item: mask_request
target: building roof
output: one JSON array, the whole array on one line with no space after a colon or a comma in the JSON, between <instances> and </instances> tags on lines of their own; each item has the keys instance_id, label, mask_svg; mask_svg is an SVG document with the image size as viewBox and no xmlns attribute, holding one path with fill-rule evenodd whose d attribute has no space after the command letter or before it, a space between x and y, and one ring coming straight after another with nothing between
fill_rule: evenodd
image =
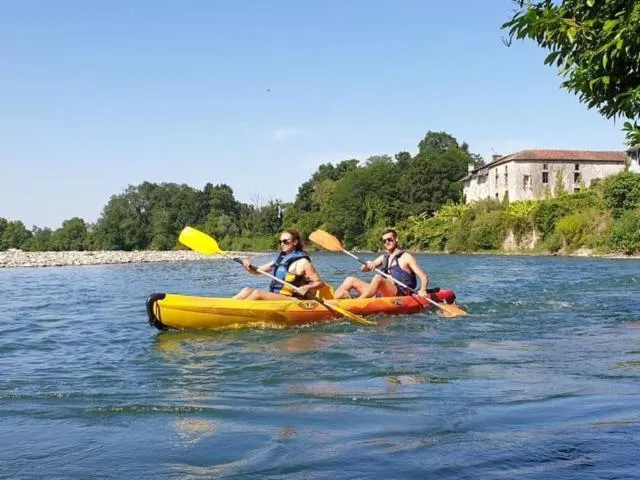
<instances>
[{"instance_id":1,"label":"building roof","mask_svg":"<svg viewBox=\"0 0 640 480\"><path fill-rule=\"evenodd\" d=\"M591 162L605 162L624 163L626 156L626 151L600 151L568 150L534 149L524 150L508 155L496 158L492 161L477 168L469 172L463 180L467 178L471 175L503 163L516 160L523 161L568 161Z\"/></svg>"}]
</instances>

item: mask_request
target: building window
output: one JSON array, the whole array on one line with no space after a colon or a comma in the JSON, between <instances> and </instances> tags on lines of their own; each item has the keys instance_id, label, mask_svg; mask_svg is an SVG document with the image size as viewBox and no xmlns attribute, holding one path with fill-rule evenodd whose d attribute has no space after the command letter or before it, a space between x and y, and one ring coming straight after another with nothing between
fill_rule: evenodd
<instances>
[{"instance_id":1,"label":"building window","mask_svg":"<svg viewBox=\"0 0 640 480\"><path fill-rule=\"evenodd\" d=\"M580 166L579 163L576 163L574 167L575 171L579 171L580 170Z\"/></svg>"},{"instance_id":2,"label":"building window","mask_svg":"<svg viewBox=\"0 0 640 480\"><path fill-rule=\"evenodd\" d=\"M529 175L524 175L523 178L523 189L525 190L529 190L531 187L531 176Z\"/></svg>"},{"instance_id":3,"label":"building window","mask_svg":"<svg viewBox=\"0 0 640 480\"><path fill-rule=\"evenodd\" d=\"M573 193L577 193L581 190L580 189L579 187L574 187L573 191L575 192Z\"/></svg>"},{"instance_id":4,"label":"building window","mask_svg":"<svg viewBox=\"0 0 640 480\"><path fill-rule=\"evenodd\" d=\"M543 171L547 171L548 169L548 165L547 163L543 163Z\"/></svg>"},{"instance_id":5,"label":"building window","mask_svg":"<svg viewBox=\"0 0 640 480\"><path fill-rule=\"evenodd\" d=\"M578 172L574 172L574 183L579 183L580 181L580 173Z\"/></svg>"},{"instance_id":6,"label":"building window","mask_svg":"<svg viewBox=\"0 0 640 480\"><path fill-rule=\"evenodd\" d=\"M542 183L544 184L548 184L549 178L549 174L547 171L543 171L542 174Z\"/></svg>"}]
</instances>

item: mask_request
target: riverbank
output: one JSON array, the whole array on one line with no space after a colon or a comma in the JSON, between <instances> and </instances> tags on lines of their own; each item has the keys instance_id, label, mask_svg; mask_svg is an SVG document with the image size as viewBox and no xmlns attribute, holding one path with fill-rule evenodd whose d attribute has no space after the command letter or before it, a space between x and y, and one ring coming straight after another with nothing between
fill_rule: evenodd
<instances>
[{"instance_id":1,"label":"riverbank","mask_svg":"<svg viewBox=\"0 0 640 480\"><path fill-rule=\"evenodd\" d=\"M205 256L190 250L162 251L76 251L54 252L29 252L13 249L0 252L0 268L72 266L110 264L189 261L216 260L226 258L218 255ZM228 252L243 258L251 258L264 255L264 253L252 252Z\"/></svg>"},{"instance_id":2,"label":"riverbank","mask_svg":"<svg viewBox=\"0 0 640 480\"><path fill-rule=\"evenodd\" d=\"M0 268L39 267L72 266L138 263L216 260L226 258L218 255L205 256L190 250L162 251L76 251L54 252L29 252L13 249L0 252ZM627 259L640 259L639 255L609 254L597 254L588 249L580 249L570 253L559 252L554 254L546 252L514 251L457 252L460 255L493 255L516 256L538 256L581 257ZM230 254L243 258L253 258L270 254L266 252L229 252ZM417 253L445 255L449 252L413 252ZM363 253L376 253L374 252L359 252Z\"/></svg>"}]
</instances>

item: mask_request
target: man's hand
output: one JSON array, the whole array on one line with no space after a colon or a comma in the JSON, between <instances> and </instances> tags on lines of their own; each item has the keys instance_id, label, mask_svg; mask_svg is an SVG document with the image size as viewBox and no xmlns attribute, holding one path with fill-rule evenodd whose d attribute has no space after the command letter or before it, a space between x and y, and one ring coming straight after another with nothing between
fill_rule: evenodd
<instances>
[{"instance_id":1,"label":"man's hand","mask_svg":"<svg viewBox=\"0 0 640 480\"><path fill-rule=\"evenodd\" d=\"M421 288L417 294L423 298L429 298L429 296L427 292L426 288Z\"/></svg>"},{"instance_id":2,"label":"man's hand","mask_svg":"<svg viewBox=\"0 0 640 480\"><path fill-rule=\"evenodd\" d=\"M363 266L362 264L361 271L364 272L369 272L373 270L375 268L374 264L375 263L371 261L367 261Z\"/></svg>"}]
</instances>

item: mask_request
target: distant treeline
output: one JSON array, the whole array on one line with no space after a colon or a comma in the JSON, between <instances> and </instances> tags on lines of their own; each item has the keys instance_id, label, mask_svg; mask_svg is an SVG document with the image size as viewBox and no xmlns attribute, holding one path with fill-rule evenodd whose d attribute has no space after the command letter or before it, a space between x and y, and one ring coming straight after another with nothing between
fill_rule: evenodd
<instances>
[{"instance_id":1,"label":"distant treeline","mask_svg":"<svg viewBox=\"0 0 640 480\"><path fill-rule=\"evenodd\" d=\"M380 250L380 233L386 227L395 226L400 232L404 246L415 250L460 252L497 250L508 244L513 248L534 246L539 250L554 252L559 250L570 251L583 246L602 252L615 251L636 254L640 249L640 175L626 172L605 179L589 189L574 194L558 191L556 197L538 201L515 202L487 200L469 206L462 204L462 184L458 181L466 175L468 164L480 165L483 160L446 132L427 132L414 157L407 152L371 157L362 162L356 159L321 165L311 178L300 186L294 202L269 201L262 205L251 205L237 201L229 185L208 183L201 191L187 185L143 183L111 197L95 225L76 217L66 220L58 230L35 227L29 231L21 221L8 221L0 217L0 250L15 248L34 251L61 250L166 250L180 247L177 243L178 234L185 225L194 226L214 236L226 250L272 250L277 248L277 235L284 228L295 227L305 235L320 227L342 238L346 248Z\"/></svg>"},{"instance_id":2,"label":"distant treeline","mask_svg":"<svg viewBox=\"0 0 640 480\"><path fill-rule=\"evenodd\" d=\"M271 200L262 205L251 205L237 201L229 185L208 183L201 191L187 185L145 183L129 187L122 193L111 197L94 225L76 217L66 220L58 230L35 227L29 231L21 221L10 221L0 218L0 250L11 248L36 251L57 250L163 250L175 248L179 232L186 225L195 226L212 235L227 249L275 250L277 235L282 228L299 228L304 235L321 226L344 238L348 246L371 247L378 244L377 229L395 224L411 215L432 214L447 202L460 202L463 188L458 181L466 174L468 162L481 164L480 157L469 152L466 144L459 145L456 139L444 132L428 132L419 145L419 152L414 156L402 151L393 158L389 156L375 156L361 162L354 158L334 164L322 164L308 181L301 185L293 203Z\"/></svg>"}]
</instances>

